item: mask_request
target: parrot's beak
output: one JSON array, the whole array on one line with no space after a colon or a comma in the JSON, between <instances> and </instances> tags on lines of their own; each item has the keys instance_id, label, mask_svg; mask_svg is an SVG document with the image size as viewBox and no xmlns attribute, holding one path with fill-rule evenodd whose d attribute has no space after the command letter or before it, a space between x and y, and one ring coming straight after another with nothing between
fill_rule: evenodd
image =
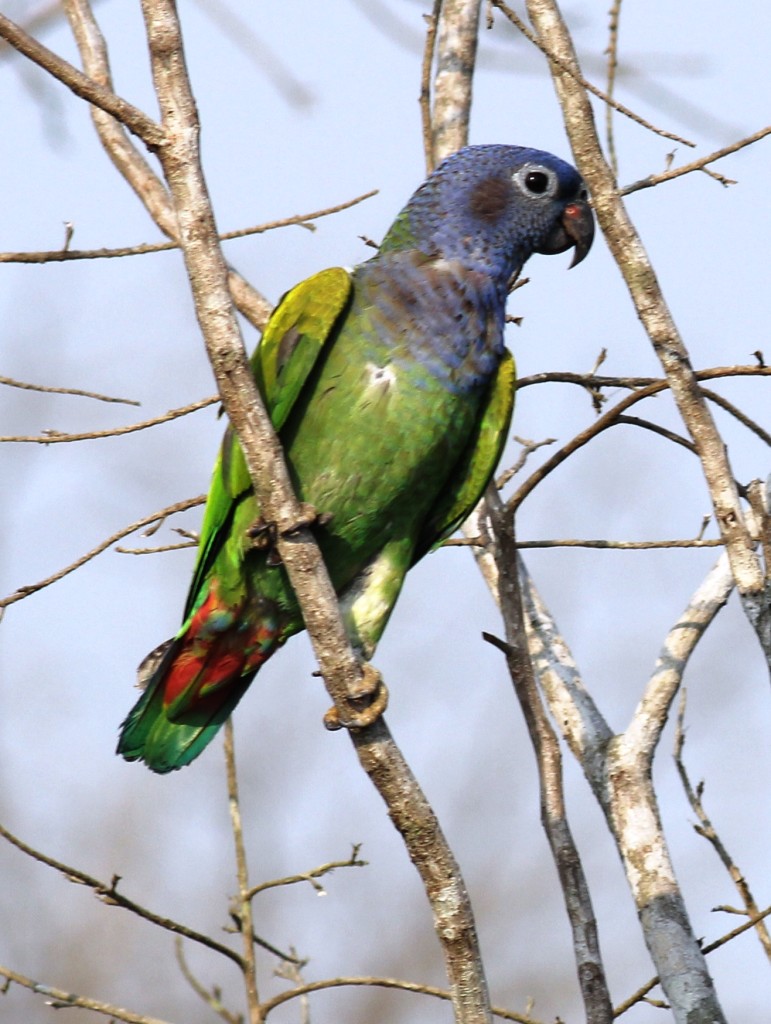
<instances>
[{"instance_id":1,"label":"parrot's beak","mask_svg":"<svg viewBox=\"0 0 771 1024\"><path fill-rule=\"evenodd\" d=\"M574 267L584 259L591 247L594 235L594 219L589 203L582 199L570 202L565 206L562 216L545 241L537 251L543 254L558 254L573 246L574 250L570 268Z\"/></svg>"},{"instance_id":2,"label":"parrot's beak","mask_svg":"<svg viewBox=\"0 0 771 1024\"><path fill-rule=\"evenodd\" d=\"M583 200L578 200L567 205L563 214L562 223L566 234L573 241L574 247L573 258L569 268L574 267L583 260L590 250L593 241L595 228L593 213L588 203Z\"/></svg>"}]
</instances>

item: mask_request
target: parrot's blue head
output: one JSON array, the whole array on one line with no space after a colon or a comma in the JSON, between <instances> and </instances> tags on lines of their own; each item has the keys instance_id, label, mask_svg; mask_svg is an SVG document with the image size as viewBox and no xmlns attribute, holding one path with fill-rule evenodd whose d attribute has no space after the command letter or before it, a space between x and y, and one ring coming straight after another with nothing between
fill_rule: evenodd
<instances>
[{"instance_id":1,"label":"parrot's blue head","mask_svg":"<svg viewBox=\"0 0 771 1024\"><path fill-rule=\"evenodd\" d=\"M445 160L415 193L385 241L382 248L402 248L411 235L412 245L430 256L457 260L494 275L508 277L517 271L532 253L556 254L574 248L572 267L582 260L590 249L594 233L594 222L583 180L574 168L549 152L514 146L484 145L465 147Z\"/></svg>"}]
</instances>

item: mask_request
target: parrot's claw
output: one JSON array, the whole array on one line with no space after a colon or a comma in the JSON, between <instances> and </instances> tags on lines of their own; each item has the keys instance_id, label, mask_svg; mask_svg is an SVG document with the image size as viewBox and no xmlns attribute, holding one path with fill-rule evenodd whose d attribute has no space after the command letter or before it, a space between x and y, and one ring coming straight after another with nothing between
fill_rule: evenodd
<instances>
[{"instance_id":1,"label":"parrot's claw","mask_svg":"<svg viewBox=\"0 0 771 1024\"><path fill-rule=\"evenodd\" d=\"M297 520L290 525L281 530L281 536L287 537L295 534L304 529L315 526L325 526L331 521L332 517L330 513L319 513L313 504L302 502L300 504L300 514Z\"/></svg>"},{"instance_id":2,"label":"parrot's claw","mask_svg":"<svg viewBox=\"0 0 771 1024\"><path fill-rule=\"evenodd\" d=\"M360 684L348 697L349 713L350 717L344 719L335 705L324 714L324 726L332 732L343 728L359 730L365 728L375 723L384 713L388 704L389 694L380 672L367 662L362 665L362 678Z\"/></svg>"},{"instance_id":3,"label":"parrot's claw","mask_svg":"<svg viewBox=\"0 0 771 1024\"><path fill-rule=\"evenodd\" d=\"M277 549L278 538L292 537L302 530L314 526L325 526L331 521L332 517L329 513L318 513L313 505L302 502L300 506L300 513L298 518L289 525L279 529L276 523L267 521L263 516L259 516L246 531L255 549L268 551L267 562L268 566L277 566L283 564Z\"/></svg>"}]
</instances>

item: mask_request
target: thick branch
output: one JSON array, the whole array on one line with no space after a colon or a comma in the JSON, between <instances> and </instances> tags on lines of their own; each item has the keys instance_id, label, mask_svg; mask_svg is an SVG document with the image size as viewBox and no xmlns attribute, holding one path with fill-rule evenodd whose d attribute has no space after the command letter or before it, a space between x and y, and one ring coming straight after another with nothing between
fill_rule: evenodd
<instances>
[{"instance_id":1,"label":"thick branch","mask_svg":"<svg viewBox=\"0 0 771 1024\"><path fill-rule=\"evenodd\" d=\"M536 757L539 775L542 821L559 876L571 929L578 976L587 1019L594 1024L608 1024L614 1017L601 954L596 919L587 882L566 814L560 746L542 702L529 653L524 620L521 590L517 574L516 542L513 526L507 523L504 507L494 486L489 486L485 504L491 518L495 540L494 555L498 570L498 592L501 610L506 627L506 642L503 648L516 693L521 706Z\"/></svg>"},{"instance_id":2,"label":"thick branch","mask_svg":"<svg viewBox=\"0 0 771 1024\"><path fill-rule=\"evenodd\" d=\"M535 667L552 713L580 761L585 774L606 817L623 862L647 944L678 1024L720 1024L724 1019L697 939L693 934L665 841L651 775L651 764L657 740L666 721L668 710L689 658L706 627L725 602L734 582L724 553L671 631L646 692L627 731L614 737L584 687L565 642L554 643L559 634L529 580L524 578L524 598Z\"/></svg>"},{"instance_id":3,"label":"thick branch","mask_svg":"<svg viewBox=\"0 0 771 1024\"><path fill-rule=\"evenodd\" d=\"M477 46L477 39L481 0L443 0L439 17L433 115L432 119L433 157L437 163L467 143L473 78Z\"/></svg>"},{"instance_id":4,"label":"thick branch","mask_svg":"<svg viewBox=\"0 0 771 1024\"><path fill-rule=\"evenodd\" d=\"M307 529L295 529L302 517L292 490L280 447L265 411L247 363L227 288L227 271L219 247L215 225L200 164L197 114L186 73L179 25L173 0L143 0L154 81L169 142L162 151L162 162L172 198L199 321L226 409L239 437L264 517L278 526L278 548L301 608L328 689L344 722L348 716L348 696L363 687L363 671L349 645L329 578L314 540ZM426 887L446 961L457 1019L466 1022L487 1022L490 1018L487 990L479 966L479 951L471 910L460 873L434 815L382 720L352 737L361 762L384 799Z\"/></svg>"},{"instance_id":5,"label":"thick branch","mask_svg":"<svg viewBox=\"0 0 771 1024\"><path fill-rule=\"evenodd\" d=\"M603 156L588 96L578 80L580 69L571 38L555 0L527 0L529 17L550 55L552 74L576 161L592 195L597 218L629 290L634 306L665 372L678 408L698 451L716 516L746 613L755 628L768 658L771 662L771 617L764 589L764 572L755 554L724 445L700 390L687 352L666 303L652 265L615 186L614 174Z\"/></svg>"}]
</instances>

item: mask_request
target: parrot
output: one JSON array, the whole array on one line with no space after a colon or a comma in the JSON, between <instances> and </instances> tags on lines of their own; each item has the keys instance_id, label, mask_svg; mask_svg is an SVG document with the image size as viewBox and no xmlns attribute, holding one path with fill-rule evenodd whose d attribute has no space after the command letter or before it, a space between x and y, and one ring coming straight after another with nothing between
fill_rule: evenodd
<instances>
[{"instance_id":1,"label":"parrot","mask_svg":"<svg viewBox=\"0 0 771 1024\"><path fill-rule=\"evenodd\" d=\"M583 179L571 165L547 152L519 146L494 144L466 146L443 161L408 200L372 258L351 269L326 268L285 293L272 313L249 365L282 446L296 496L316 517L312 527L338 599L348 637L361 660L370 660L397 600L408 570L456 531L477 504L493 474L507 437L514 403L515 363L504 343L507 295L529 256L573 251L571 267L585 259L594 238L594 220ZM179 633L146 656L139 669L141 696L122 724L117 753L163 774L189 764L201 753L233 711L261 666L293 635L304 629L302 612L260 512L237 435L228 426L214 470L203 518L195 566Z\"/></svg>"}]
</instances>

